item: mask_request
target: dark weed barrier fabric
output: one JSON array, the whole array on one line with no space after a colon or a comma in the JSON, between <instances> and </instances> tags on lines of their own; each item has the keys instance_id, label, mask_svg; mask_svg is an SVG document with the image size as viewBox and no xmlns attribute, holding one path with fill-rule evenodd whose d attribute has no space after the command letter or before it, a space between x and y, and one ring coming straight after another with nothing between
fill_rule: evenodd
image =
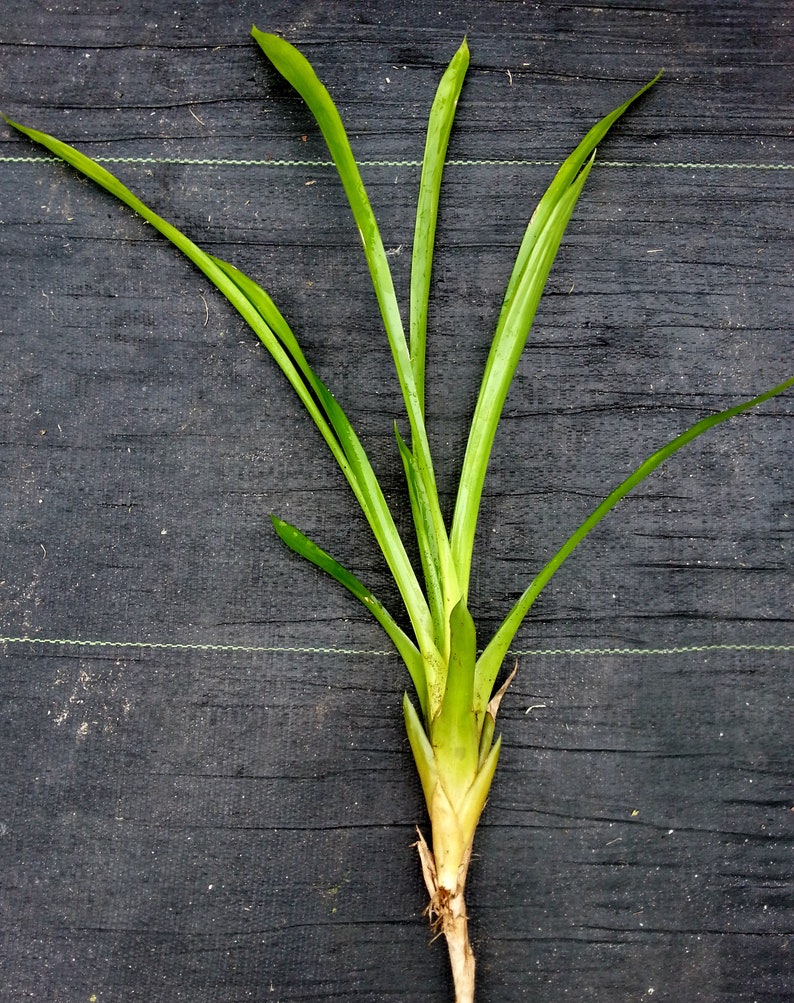
<instances>
[{"instance_id":1,"label":"dark weed barrier fabric","mask_svg":"<svg viewBox=\"0 0 794 1003\"><path fill-rule=\"evenodd\" d=\"M425 895L411 843L424 810L399 714L405 671L355 601L287 551L270 531L269 511L293 520L332 552L354 553L353 567L392 608L395 597L343 481L286 385L237 316L188 263L114 201L6 130L0 136L0 694L0 999L72 1002L450 1001L446 959L421 919ZM791 370L791 28L777 2L387 3L10 2L3 17L0 98L4 112L84 148L208 250L239 265L270 290L357 426L391 497L404 493L391 425L401 406L390 357L345 199L310 116L265 63L249 36L251 23L282 34L307 52L342 110L401 289L407 289L411 225L428 107L440 72L465 34L473 54L444 178L431 318L429 426L442 484L453 485L499 300L528 215L559 161L589 124L664 66L662 83L603 146L556 263L497 440L479 532L471 605L486 640L533 573L632 464L702 416L774 384ZM481 1003L574 999L783 1003L791 989L791 875L792 453L791 395L716 430L660 470L595 531L540 598L514 645L520 672L500 711L504 743L500 768L478 835L468 889Z\"/></svg>"}]
</instances>

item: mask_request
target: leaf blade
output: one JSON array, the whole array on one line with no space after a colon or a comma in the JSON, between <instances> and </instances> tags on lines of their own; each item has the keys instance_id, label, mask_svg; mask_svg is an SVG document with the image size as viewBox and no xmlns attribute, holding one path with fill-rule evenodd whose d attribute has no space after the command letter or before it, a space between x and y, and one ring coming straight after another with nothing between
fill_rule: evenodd
<instances>
[{"instance_id":1,"label":"leaf blade","mask_svg":"<svg viewBox=\"0 0 794 1003\"><path fill-rule=\"evenodd\" d=\"M794 386L793 376L755 397L717 413L710 415L691 426L648 457L604 499L576 529L535 577L516 603L478 659L475 681L475 696L480 710L486 706L500 667L514 636L535 600L554 574L578 545L615 506L624 497L666 460L696 438L717 425L760 405Z\"/></svg>"},{"instance_id":2,"label":"leaf blade","mask_svg":"<svg viewBox=\"0 0 794 1003\"><path fill-rule=\"evenodd\" d=\"M423 158L412 251L409 316L410 356L420 405L424 413L425 370L428 306L441 182L446 154L458 100L469 63L469 51L465 38L440 81L431 109Z\"/></svg>"},{"instance_id":3,"label":"leaf blade","mask_svg":"<svg viewBox=\"0 0 794 1003\"><path fill-rule=\"evenodd\" d=\"M343 469L378 543L400 592L417 636L421 643L426 643L432 635L431 614L389 507L366 452L345 412L325 385L315 374L306 360L290 327L268 294L250 278L229 264L215 259L249 297L295 361L329 422L345 460Z\"/></svg>"},{"instance_id":4,"label":"leaf blade","mask_svg":"<svg viewBox=\"0 0 794 1003\"><path fill-rule=\"evenodd\" d=\"M156 213L111 173L81 152L54 137L4 117L9 125L44 147L124 203L154 227L198 267L244 318L285 375L320 432L354 492L394 576L417 634L431 644L432 626L428 606L369 461L350 423L328 389L316 376L306 360L289 326L268 294L254 281L228 263L206 253L183 233Z\"/></svg>"},{"instance_id":5,"label":"leaf blade","mask_svg":"<svg viewBox=\"0 0 794 1003\"><path fill-rule=\"evenodd\" d=\"M594 160L596 145L626 110L658 80L658 76L595 124L561 166L533 213L520 247L508 285L479 391L460 478L450 538L453 558L463 596L467 597L475 533L486 473L501 413L552 265L569 220Z\"/></svg>"},{"instance_id":6,"label":"leaf blade","mask_svg":"<svg viewBox=\"0 0 794 1003\"><path fill-rule=\"evenodd\" d=\"M432 522L436 539L435 545L442 557L443 567L452 571L448 537L441 511L432 458L424 420L423 408L417 388L408 344L403 327L390 268L373 211L343 123L331 97L306 58L292 45L278 36L263 32L254 27L251 34L275 68L299 93L314 117L322 133L343 185L360 235L391 351L411 431L411 449L415 458L416 470L424 485L424 493L433 509ZM457 587L453 571L451 588Z\"/></svg>"},{"instance_id":7,"label":"leaf blade","mask_svg":"<svg viewBox=\"0 0 794 1003\"><path fill-rule=\"evenodd\" d=\"M416 689L423 711L427 705L427 689L421 654L412 640L399 626L383 605L363 583L329 554L293 525L271 514L271 520L275 531L279 537L291 550L329 575L342 585L368 609L392 641L405 663Z\"/></svg>"},{"instance_id":8,"label":"leaf blade","mask_svg":"<svg viewBox=\"0 0 794 1003\"><path fill-rule=\"evenodd\" d=\"M412 428L415 435L414 423L424 426L417 418L420 414L407 343L388 261L375 217L342 120L330 95L307 59L290 43L276 35L263 32L254 27L251 34L270 62L301 96L315 119L323 135L345 191L363 244L364 250Z\"/></svg>"}]
</instances>

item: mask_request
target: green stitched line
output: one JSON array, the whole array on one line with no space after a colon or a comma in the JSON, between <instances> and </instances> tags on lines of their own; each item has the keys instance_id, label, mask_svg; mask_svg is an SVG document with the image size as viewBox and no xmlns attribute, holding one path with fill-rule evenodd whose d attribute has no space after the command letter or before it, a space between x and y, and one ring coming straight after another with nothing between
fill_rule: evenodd
<instances>
[{"instance_id":1,"label":"green stitched line","mask_svg":"<svg viewBox=\"0 0 794 1003\"><path fill-rule=\"evenodd\" d=\"M158 157L123 157L99 156L94 158L96 162L105 164L211 166L246 166L326 168L335 166L330 160L249 159ZM736 170L789 171L794 170L794 164L756 163L727 163L675 162L634 162L630 161L596 160L595 166L617 168L700 170ZM530 166L557 167L559 162L554 160L504 159L454 159L447 161L447 166L469 167L492 166ZM357 162L359 167L421 167L421 160L365 160ZM48 156L1 156L0 163L10 164L60 162L59 158Z\"/></svg>"},{"instance_id":2,"label":"green stitched line","mask_svg":"<svg viewBox=\"0 0 794 1003\"><path fill-rule=\"evenodd\" d=\"M514 656L599 656L636 655L653 656L711 652L785 652L794 651L794 644L711 644L656 648L605 648L539 649L513 650L508 653Z\"/></svg>"},{"instance_id":3,"label":"green stitched line","mask_svg":"<svg viewBox=\"0 0 794 1003\"><path fill-rule=\"evenodd\" d=\"M150 642L86 639L37 638L24 636L14 637L0 636L0 644L15 644L88 648L101 648L248 653L338 654L364 656L397 656L390 650L345 648L317 646L265 646L213 643ZM509 654L514 657L583 656L600 657L633 655L642 656L658 656L697 653L728 652L774 652L778 653L794 651L794 644L710 644L673 647L649 648L632 647L620 648L545 648L512 650Z\"/></svg>"},{"instance_id":4,"label":"green stitched line","mask_svg":"<svg viewBox=\"0 0 794 1003\"><path fill-rule=\"evenodd\" d=\"M305 653L388 656L397 653L384 650L348 649L335 647L273 646L240 645L236 644L122 641L91 639L33 638L29 637L0 637L0 644L26 644L31 645L129 649L220 652L253 653Z\"/></svg>"}]
</instances>

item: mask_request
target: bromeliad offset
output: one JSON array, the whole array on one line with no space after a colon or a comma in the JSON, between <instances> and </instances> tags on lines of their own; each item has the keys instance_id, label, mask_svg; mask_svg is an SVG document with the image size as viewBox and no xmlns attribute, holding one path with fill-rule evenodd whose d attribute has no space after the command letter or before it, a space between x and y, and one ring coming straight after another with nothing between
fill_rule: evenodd
<instances>
[{"instance_id":1,"label":"bromeliad offset","mask_svg":"<svg viewBox=\"0 0 794 1003\"><path fill-rule=\"evenodd\" d=\"M703 419L649 457L609 494L538 573L479 655L475 627L467 605L476 525L487 467L502 409L548 275L567 224L593 163L596 146L635 100L656 82L657 77L594 125L561 167L532 215L509 280L476 403L450 528L442 515L425 424L425 346L434 241L442 170L454 115L470 56L465 40L444 73L431 108L420 184L411 266L409 329L405 332L386 255L375 218L340 116L331 98L305 57L282 38L253 29L253 35L272 64L301 95L320 127L344 187L361 237L403 396L410 435L406 442L395 428L397 450L403 464L422 568L413 566L364 449L340 405L308 364L290 327L265 290L233 266L205 252L149 208L104 168L55 138L8 120L9 124L42 145L126 203L179 248L214 283L250 325L289 380L346 477L394 577L411 625L408 633L356 577L293 526L273 516L274 530L289 547L336 579L364 603L384 629L407 665L416 696L403 699L405 724L428 809L431 831L430 843L420 833L417 845L430 898L428 912L433 926L445 935L450 953L457 1003L474 1000L474 960L468 937L464 890L475 831L488 795L501 747L494 728L499 705L513 674L496 690L497 679L514 635L540 592L570 553L614 505L670 455L713 426L763 402L794 384L794 377L748 401Z\"/></svg>"}]
</instances>

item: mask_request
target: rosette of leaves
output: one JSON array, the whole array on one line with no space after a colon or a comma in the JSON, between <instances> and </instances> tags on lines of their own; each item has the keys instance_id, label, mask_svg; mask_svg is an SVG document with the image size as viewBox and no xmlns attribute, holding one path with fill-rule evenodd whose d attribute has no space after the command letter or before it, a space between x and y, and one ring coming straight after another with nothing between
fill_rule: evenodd
<instances>
[{"instance_id":1,"label":"rosette of leaves","mask_svg":"<svg viewBox=\"0 0 794 1003\"><path fill-rule=\"evenodd\" d=\"M307 59L285 39L253 29L253 36L271 63L303 98L325 138L357 224L402 393L409 436L404 438L395 427L396 451L403 468L421 565L414 566L363 446L339 403L312 369L287 321L264 289L232 265L208 254L146 205L102 166L55 138L7 119L8 123L120 199L163 234L205 274L243 316L288 379L345 476L393 576L411 628L406 630L357 577L294 526L273 515L274 530L290 548L345 586L377 619L404 660L414 691L403 698L404 722L429 813L430 841L420 833L417 845L429 897L427 912L434 929L446 936L458 1003L474 1001L474 959L469 940L464 891L475 832L496 770L502 740L494 732L499 704L516 669L497 689L497 681L513 638L536 598L562 563L601 519L630 491L666 459L708 429L766 401L794 384L794 377L724 411L705 417L644 460L608 494L534 577L481 650L468 602L476 524L488 463L502 409L561 239L593 164L596 147L616 121L657 81L657 77L594 125L560 167L530 219L507 286L479 390L450 525L443 518L425 422L425 351L434 241L443 165L458 100L469 62L469 50L464 40L442 77L430 111L418 199L412 257L407 333L403 321L381 236L340 115Z\"/></svg>"}]
</instances>

